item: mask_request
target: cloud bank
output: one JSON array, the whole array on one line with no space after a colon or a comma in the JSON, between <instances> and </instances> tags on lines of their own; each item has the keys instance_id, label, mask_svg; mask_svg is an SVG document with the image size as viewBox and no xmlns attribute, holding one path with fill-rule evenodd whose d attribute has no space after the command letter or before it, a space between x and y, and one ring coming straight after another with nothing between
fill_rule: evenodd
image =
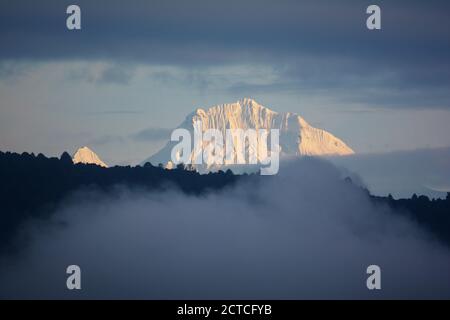
<instances>
[{"instance_id":1,"label":"cloud bank","mask_svg":"<svg viewBox=\"0 0 450 320\"><path fill-rule=\"evenodd\" d=\"M1 258L0 279L0 298L86 298L229 299L366 298L450 298L450 252L422 233L408 221L393 214L386 208L373 206L363 191L340 178L341 172L330 164L312 159L304 159L291 165L277 176L258 181L251 181L221 192L198 197L184 195L174 190L161 193L120 189L114 194L104 194L90 190L84 190L63 204L52 224L32 224L22 233L29 237L30 245L16 256ZM74 292L66 290L66 267L72 264L80 265L82 272L82 290ZM382 272L382 291L369 291L366 287L366 267L372 264L380 265Z\"/></svg>"},{"instance_id":2,"label":"cloud bank","mask_svg":"<svg viewBox=\"0 0 450 320\"><path fill-rule=\"evenodd\" d=\"M384 196L391 194L397 198L410 198L414 193L418 194L427 195L432 198L445 198L447 192L450 192L450 148L432 148L428 149L423 149L374 154L363 154L346 157L339 157L331 158L332 162L345 169L347 175L353 176L355 182L359 180L360 184L368 188L372 194Z\"/></svg>"}]
</instances>

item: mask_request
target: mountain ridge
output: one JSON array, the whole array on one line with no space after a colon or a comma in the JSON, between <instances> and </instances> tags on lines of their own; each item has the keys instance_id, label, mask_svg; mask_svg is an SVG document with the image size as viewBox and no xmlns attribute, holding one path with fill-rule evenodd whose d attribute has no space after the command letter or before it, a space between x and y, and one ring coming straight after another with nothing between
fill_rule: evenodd
<instances>
[{"instance_id":1,"label":"mountain ridge","mask_svg":"<svg viewBox=\"0 0 450 320\"><path fill-rule=\"evenodd\" d=\"M279 113L264 106L249 98L243 98L234 103L222 104L206 108L198 108L193 112L188 115L178 128L183 128L192 133L194 122L201 121L202 125L202 133L209 129L216 129L222 132L224 136L227 129L264 129L268 130L273 129L279 129L280 135L280 147L282 156L325 156L336 155L341 156L354 154L354 151L344 142L327 131L313 127L303 118L297 114L289 112L283 113ZM150 162L154 164L162 163L166 167L171 167L171 150L178 143L169 141L163 148L142 163ZM249 154L248 146L238 144L237 149L245 149L245 154ZM210 171L213 167L210 163L206 163L206 171ZM213 169L223 169L216 166ZM191 154L191 159L195 156Z\"/></svg>"}]
</instances>

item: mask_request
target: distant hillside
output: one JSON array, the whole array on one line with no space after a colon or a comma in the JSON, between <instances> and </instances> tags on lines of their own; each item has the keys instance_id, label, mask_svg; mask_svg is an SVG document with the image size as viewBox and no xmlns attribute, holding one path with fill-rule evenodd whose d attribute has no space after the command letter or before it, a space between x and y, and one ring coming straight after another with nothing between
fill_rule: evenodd
<instances>
[{"instance_id":1,"label":"distant hillside","mask_svg":"<svg viewBox=\"0 0 450 320\"><path fill-rule=\"evenodd\" d=\"M106 168L93 164L74 164L69 154L65 153L59 158L46 158L43 154L36 155L25 153L21 154L0 152L0 201L2 208L0 215L0 247L6 243L15 233L22 223L29 218L46 218L50 216L60 201L72 193L87 187L94 187L106 192L117 186L122 185L132 188L143 188L151 190L163 190L170 187L174 187L186 193L199 194L208 190L216 190L232 184L239 178L229 171L201 175L191 171L185 170L180 166L172 170L152 166L148 164L142 167L116 167Z\"/></svg>"}]
</instances>

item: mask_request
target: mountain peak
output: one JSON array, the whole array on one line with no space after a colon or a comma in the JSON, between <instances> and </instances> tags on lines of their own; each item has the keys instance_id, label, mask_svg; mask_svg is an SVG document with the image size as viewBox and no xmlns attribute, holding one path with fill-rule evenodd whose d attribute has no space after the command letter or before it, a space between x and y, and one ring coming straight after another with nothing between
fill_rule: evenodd
<instances>
[{"instance_id":1,"label":"mountain peak","mask_svg":"<svg viewBox=\"0 0 450 320\"><path fill-rule=\"evenodd\" d=\"M246 106L252 107L253 106L257 107L260 106L261 108L261 105L253 99L252 98L248 98L244 97L246 98L242 98L236 102L241 105Z\"/></svg>"},{"instance_id":2,"label":"mountain peak","mask_svg":"<svg viewBox=\"0 0 450 320\"><path fill-rule=\"evenodd\" d=\"M84 146L80 148L76 151L85 152L93 152L89 147L85 146Z\"/></svg>"},{"instance_id":3,"label":"mountain peak","mask_svg":"<svg viewBox=\"0 0 450 320\"><path fill-rule=\"evenodd\" d=\"M87 164L94 164L103 167L107 168L108 166L100 159L98 155L89 148L86 146L83 147L78 149L74 155L72 159L74 164L80 163Z\"/></svg>"},{"instance_id":4,"label":"mountain peak","mask_svg":"<svg viewBox=\"0 0 450 320\"><path fill-rule=\"evenodd\" d=\"M355 152L341 140L325 130L315 128L309 124L301 117L295 113L279 113L261 105L253 99L249 98L243 98L233 103L223 104L204 109L200 108L188 115L183 123L177 128L184 128L193 133L195 123L200 121L202 124L202 131L213 129L221 131L224 137L228 129L243 129L241 130L253 129L257 130L262 129L268 130L275 129L279 130L280 138L280 147L282 155L310 156L349 155ZM150 162L156 164L161 163L165 165L171 160L171 151L176 142L168 142L165 147L144 162ZM249 149L244 140L241 145L235 146L235 150ZM207 163L208 169L211 164ZM191 158L196 155L192 154ZM203 147L207 147L206 143Z\"/></svg>"},{"instance_id":5,"label":"mountain peak","mask_svg":"<svg viewBox=\"0 0 450 320\"><path fill-rule=\"evenodd\" d=\"M257 122L265 118L267 119L275 117L278 113L260 104L253 99L249 98L243 98L235 102L217 105L209 108L198 108L194 113L189 115L186 120L189 124L193 120L199 120L203 121L216 120L220 122L219 127L221 127L226 123L233 127L238 127L242 129L250 128L254 125L257 127L261 127ZM247 122L253 123L254 124L249 126Z\"/></svg>"}]
</instances>

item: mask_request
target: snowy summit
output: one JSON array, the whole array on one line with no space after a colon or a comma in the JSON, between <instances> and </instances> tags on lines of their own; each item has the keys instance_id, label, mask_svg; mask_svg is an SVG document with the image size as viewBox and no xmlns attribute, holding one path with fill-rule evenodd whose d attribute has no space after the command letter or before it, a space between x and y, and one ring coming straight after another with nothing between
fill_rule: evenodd
<instances>
[{"instance_id":1,"label":"snowy summit","mask_svg":"<svg viewBox=\"0 0 450 320\"><path fill-rule=\"evenodd\" d=\"M204 132L209 129L217 129L225 134L225 130L230 129L264 129L268 130L275 129L279 129L279 142L281 150L281 156L342 156L354 154L354 151L344 142L330 133L324 130L316 128L307 123L302 117L294 113L279 113L271 110L259 104L255 100L246 98L230 104L224 104L205 109L200 108L190 114L178 128L183 128L193 132L193 123L197 121L202 121L202 131ZM167 167L171 165L171 151L176 142L169 141L161 150L142 163L149 162L156 164L161 163ZM236 147L237 149L248 148L245 144Z\"/></svg>"},{"instance_id":2,"label":"snowy summit","mask_svg":"<svg viewBox=\"0 0 450 320\"><path fill-rule=\"evenodd\" d=\"M94 164L103 167L107 168L108 166L101 160L97 154L92 151L92 150L85 146L77 150L72 159L74 164L80 163L87 164Z\"/></svg>"}]
</instances>

